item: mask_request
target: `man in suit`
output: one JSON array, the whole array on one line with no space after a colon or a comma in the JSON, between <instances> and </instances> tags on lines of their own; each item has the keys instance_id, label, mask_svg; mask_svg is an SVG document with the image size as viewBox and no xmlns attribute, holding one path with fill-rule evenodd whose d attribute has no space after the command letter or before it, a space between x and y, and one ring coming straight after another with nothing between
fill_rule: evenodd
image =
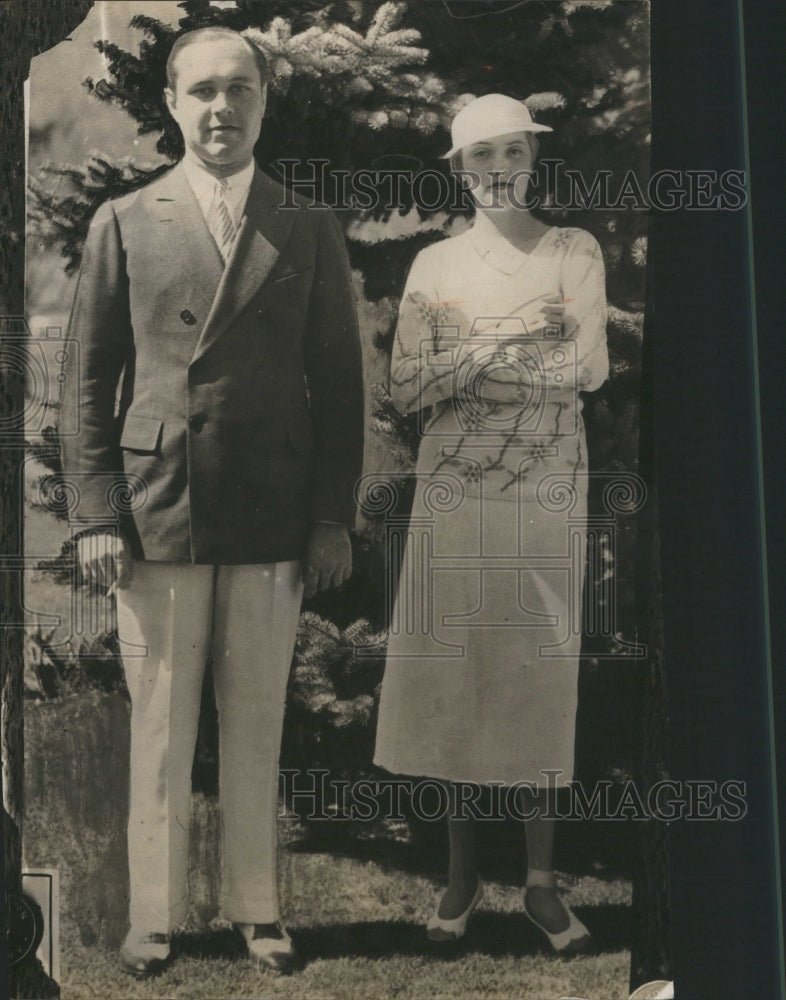
<instances>
[{"instance_id":1,"label":"man in suit","mask_svg":"<svg viewBox=\"0 0 786 1000\"><path fill-rule=\"evenodd\" d=\"M179 36L168 60L166 102L184 137L185 157L171 171L137 192L102 205L90 225L68 333L80 346L80 370L67 375L62 415L81 432L64 440L64 469L80 490L74 517L82 575L116 593L119 639L132 707L129 829L130 930L120 955L125 970L140 977L161 970L170 959L170 933L186 916L191 773L205 663L211 651L220 731L220 803L223 839L223 912L241 934L251 957L278 970L293 963L293 944L279 921L275 860L278 766L285 694L302 594L341 584L352 572L348 529L354 518L354 489L362 458L362 378L356 318L345 246L338 224L328 209L281 210L285 191L257 168L252 157L266 105L265 58L246 38L226 28L206 28Z\"/></svg>"}]
</instances>

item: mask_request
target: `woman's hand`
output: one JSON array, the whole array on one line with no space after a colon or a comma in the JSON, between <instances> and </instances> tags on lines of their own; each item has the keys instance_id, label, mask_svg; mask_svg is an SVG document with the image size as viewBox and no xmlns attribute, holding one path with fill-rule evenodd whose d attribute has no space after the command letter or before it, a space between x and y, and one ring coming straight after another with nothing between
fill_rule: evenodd
<instances>
[{"instance_id":1,"label":"woman's hand","mask_svg":"<svg viewBox=\"0 0 786 1000\"><path fill-rule=\"evenodd\" d=\"M521 342L542 336L547 328L557 328L559 337L564 334L563 328L566 310L566 302L558 292L541 296L523 305L515 317L508 317L485 330L486 333L493 334L498 344Z\"/></svg>"},{"instance_id":2,"label":"woman's hand","mask_svg":"<svg viewBox=\"0 0 786 1000\"><path fill-rule=\"evenodd\" d=\"M565 316L565 303L560 294L553 294L545 298L541 309L541 313L543 317L543 325L549 327L558 327L561 331Z\"/></svg>"},{"instance_id":3,"label":"woman's hand","mask_svg":"<svg viewBox=\"0 0 786 1000\"><path fill-rule=\"evenodd\" d=\"M133 572L133 562L129 545L123 536L108 531L82 535L77 541L77 556L84 583L88 586L104 585L107 589L107 594L111 595L117 588L124 589L129 585Z\"/></svg>"}]
</instances>

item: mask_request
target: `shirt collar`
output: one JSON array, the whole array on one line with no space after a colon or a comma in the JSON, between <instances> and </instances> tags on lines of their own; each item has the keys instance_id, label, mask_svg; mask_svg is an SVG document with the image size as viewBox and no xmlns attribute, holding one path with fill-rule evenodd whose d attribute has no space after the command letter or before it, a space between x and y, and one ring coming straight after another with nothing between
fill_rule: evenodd
<instances>
[{"instance_id":1,"label":"shirt collar","mask_svg":"<svg viewBox=\"0 0 786 1000\"><path fill-rule=\"evenodd\" d=\"M182 162L189 183L199 203L204 215L206 215L213 198L217 178L208 172L195 157L187 151ZM242 216L254 174L254 161L252 160L245 168L224 178L226 185L225 200L237 224Z\"/></svg>"},{"instance_id":2,"label":"shirt collar","mask_svg":"<svg viewBox=\"0 0 786 1000\"><path fill-rule=\"evenodd\" d=\"M470 232L470 237L475 248L481 259L496 270L508 275L514 275L531 255L520 250L511 243L500 231L486 212L478 209L476 213L475 222Z\"/></svg>"}]
</instances>

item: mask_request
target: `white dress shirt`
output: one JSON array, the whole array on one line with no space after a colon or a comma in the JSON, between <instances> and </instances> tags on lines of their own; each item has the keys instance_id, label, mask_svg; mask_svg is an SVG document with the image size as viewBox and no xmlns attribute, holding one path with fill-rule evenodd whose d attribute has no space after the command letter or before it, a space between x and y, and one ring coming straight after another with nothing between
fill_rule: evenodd
<instances>
[{"instance_id":1,"label":"white dress shirt","mask_svg":"<svg viewBox=\"0 0 786 1000\"><path fill-rule=\"evenodd\" d=\"M253 159L246 168L222 179L227 183L224 198L236 227L240 226L254 173L254 164ZM187 152L182 163L189 183L196 197L203 214L207 220L208 211L213 200L217 178L208 172L194 156Z\"/></svg>"}]
</instances>

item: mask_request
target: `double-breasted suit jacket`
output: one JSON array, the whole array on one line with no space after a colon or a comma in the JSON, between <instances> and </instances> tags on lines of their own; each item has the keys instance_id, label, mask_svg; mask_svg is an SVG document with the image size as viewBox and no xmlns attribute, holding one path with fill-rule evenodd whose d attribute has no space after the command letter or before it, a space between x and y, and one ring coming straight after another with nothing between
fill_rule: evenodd
<instances>
[{"instance_id":1,"label":"double-breasted suit jacket","mask_svg":"<svg viewBox=\"0 0 786 1000\"><path fill-rule=\"evenodd\" d=\"M351 525L354 518L354 488L362 463L362 373L356 315L343 236L332 212L296 198L297 208L281 208L285 190L256 168L242 222L226 268L181 164L143 189L101 206L91 223L70 321L69 338L79 341L79 371L67 371L62 414L72 428L78 420L79 434L63 438L65 474L72 473L81 495L73 519L77 526L118 524L130 541L135 559L222 564L274 562L302 557L312 522L329 521Z\"/></svg>"}]
</instances>

